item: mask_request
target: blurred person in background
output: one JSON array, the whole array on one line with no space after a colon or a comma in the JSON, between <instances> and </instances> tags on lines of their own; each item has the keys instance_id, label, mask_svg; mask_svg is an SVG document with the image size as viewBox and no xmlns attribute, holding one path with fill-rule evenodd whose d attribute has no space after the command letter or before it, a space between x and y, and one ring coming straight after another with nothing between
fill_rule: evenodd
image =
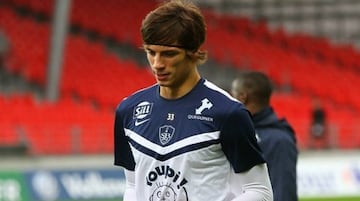
<instances>
[{"instance_id":1,"label":"blurred person in background","mask_svg":"<svg viewBox=\"0 0 360 201\"><path fill-rule=\"evenodd\" d=\"M231 88L231 92L234 97L243 103L252 114L253 120L255 126L257 139L266 161L268 165L269 172L274 194L274 201L298 201L297 190L297 170L296 170L298 155L295 134L293 129L285 119L279 119L270 104L273 88L272 82L264 73L253 71L240 73L232 82Z\"/></svg>"},{"instance_id":2,"label":"blurred person in background","mask_svg":"<svg viewBox=\"0 0 360 201\"><path fill-rule=\"evenodd\" d=\"M326 122L326 112L322 105L320 100L317 97L313 99L313 105L311 113L310 139L309 146L312 149L326 148L330 148L329 139L329 137L327 133Z\"/></svg>"},{"instance_id":3,"label":"blurred person in background","mask_svg":"<svg viewBox=\"0 0 360 201\"><path fill-rule=\"evenodd\" d=\"M126 189L124 195L124 201L159 201L163 200L176 201L196 200L201 201L264 201L273 200L271 185L266 164L256 140L254 127L249 113L243 104L234 99L231 95L200 76L197 66L204 63L207 57L207 52L200 49L205 40L206 34L206 26L199 8L189 1L179 0L165 2L146 16L142 23L141 32L148 61L157 83L147 88L136 92L122 101L116 110L114 134L114 164L123 167L126 179Z\"/></svg>"},{"instance_id":4,"label":"blurred person in background","mask_svg":"<svg viewBox=\"0 0 360 201\"><path fill-rule=\"evenodd\" d=\"M10 44L8 39L5 33L0 26L0 68L4 68L5 67L6 59L9 53L10 49Z\"/></svg>"}]
</instances>

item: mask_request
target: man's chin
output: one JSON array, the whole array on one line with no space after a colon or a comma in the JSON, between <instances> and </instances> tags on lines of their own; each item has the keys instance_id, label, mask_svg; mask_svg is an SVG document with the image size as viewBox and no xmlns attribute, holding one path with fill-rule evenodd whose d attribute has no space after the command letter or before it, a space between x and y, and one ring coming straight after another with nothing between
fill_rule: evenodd
<instances>
[{"instance_id":1,"label":"man's chin","mask_svg":"<svg viewBox=\"0 0 360 201\"><path fill-rule=\"evenodd\" d=\"M161 81L157 80L158 85L164 87L169 87L170 85L170 83L166 81Z\"/></svg>"}]
</instances>

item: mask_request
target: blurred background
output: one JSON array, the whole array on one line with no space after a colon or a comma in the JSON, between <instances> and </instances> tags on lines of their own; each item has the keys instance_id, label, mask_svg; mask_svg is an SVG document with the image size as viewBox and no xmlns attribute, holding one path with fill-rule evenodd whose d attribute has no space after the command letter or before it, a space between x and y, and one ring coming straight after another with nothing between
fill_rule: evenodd
<instances>
[{"instance_id":1,"label":"blurred background","mask_svg":"<svg viewBox=\"0 0 360 201\"><path fill-rule=\"evenodd\" d=\"M31 200L105 200L121 198L123 191L123 173L112 166L113 132L113 120L115 108L121 100L135 91L154 83L143 51L139 28L143 17L161 1L151 0L127 1L123 0L0 0L0 201ZM197 0L207 22L208 36L203 48L209 51L209 60L199 68L203 76L227 90L238 72L246 70L256 70L264 72L273 80L276 89L271 102L278 115L287 119L295 129L300 156L299 161L299 194L301 198L342 197L360 197L360 89L360 25L360 0Z\"/></svg>"}]
</instances>

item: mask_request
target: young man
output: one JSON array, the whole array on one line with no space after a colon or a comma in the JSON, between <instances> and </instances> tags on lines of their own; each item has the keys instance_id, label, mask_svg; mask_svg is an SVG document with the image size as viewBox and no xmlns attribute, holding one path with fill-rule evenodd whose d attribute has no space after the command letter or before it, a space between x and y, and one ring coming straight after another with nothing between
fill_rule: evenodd
<instances>
[{"instance_id":1,"label":"young man","mask_svg":"<svg viewBox=\"0 0 360 201\"><path fill-rule=\"evenodd\" d=\"M137 92L122 101L116 110L115 125L115 164L124 168L126 179L126 189L123 201L261 201L272 200L272 189L264 159L256 141L254 128L249 114L245 107L227 93L201 77L198 72L197 66L206 60L206 52L199 49L205 40L206 31L204 19L198 7L187 1L175 0L164 3L146 16L142 23L141 32L147 57L152 71L156 79L157 84Z\"/></svg>"},{"instance_id":2,"label":"young man","mask_svg":"<svg viewBox=\"0 0 360 201\"><path fill-rule=\"evenodd\" d=\"M268 165L270 177L274 194L274 201L298 201L297 190L296 168L298 153L296 145L296 141L294 131L285 119L279 119L274 112L270 104L270 100L273 90L272 83L266 75L260 72L246 72L239 75L232 83L232 95L243 103L252 114L257 136L258 142L264 155L264 157Z\"/></svg>"}]
</instances>

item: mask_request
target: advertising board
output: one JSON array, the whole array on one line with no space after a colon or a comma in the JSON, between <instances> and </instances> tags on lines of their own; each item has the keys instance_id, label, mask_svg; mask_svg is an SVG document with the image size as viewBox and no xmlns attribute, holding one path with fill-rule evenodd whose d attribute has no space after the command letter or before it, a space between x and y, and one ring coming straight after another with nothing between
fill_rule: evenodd
<instances>
[{"instance_id":1,"label":"advertising board","mask_svg":"<svg viewBox=\"0 0 360 201\"><path fill-rule=\"evenodd\" d=\"M26 184L29 188L29 196L31 200L44 201L67 200L102 200L118 198L122 198L125 188L125 180L123 171L119 170L60 170L56 171L42 170L25 172L25 180Z\"/></svg>"},{"instance_id":2,"label":"advertising board","mask_svg":"<svg viewBox=\"0 0 360 201\"><path fill-rule=\"evenodd\" d=\"M27 194L26 189L24 185L23 175L17 172L6 171L4 172L0 172L0 201L26 201L27 199Z\"/></svg>"}]
</instances>

